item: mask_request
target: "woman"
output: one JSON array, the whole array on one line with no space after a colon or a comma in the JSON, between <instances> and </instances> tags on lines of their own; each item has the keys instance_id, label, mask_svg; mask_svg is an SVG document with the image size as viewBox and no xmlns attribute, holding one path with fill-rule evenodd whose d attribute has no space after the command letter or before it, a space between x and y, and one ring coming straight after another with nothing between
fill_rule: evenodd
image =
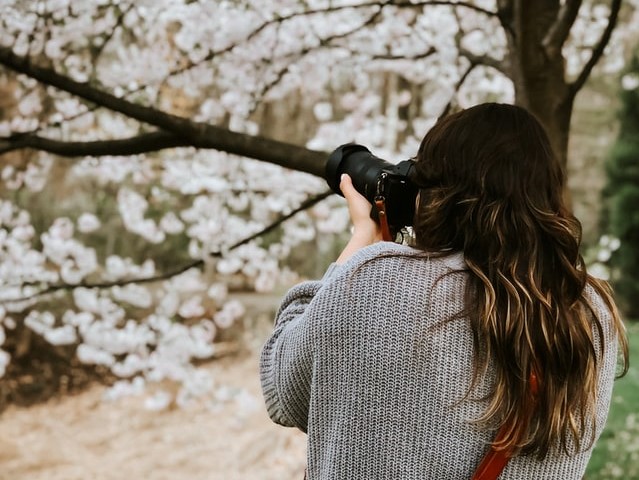
<instances>
[{"instance_id":1,"label":"woman","mask_svg":"<svg viewBox=\"0 0 639 480\"><path fill-rule=\"evenodd\" d=\"M562 198L564 183L562 170L538 121L521 107L486 103L443 118L424 137L416 158L416 182L420 187L414 226L414 247L380 241L380 229L369 217L370 205L353 187L348 176L343 176L340 186L346 198L354 227L349 243L321 281L304 282L288 292L277 315L274 332L264 347L260 364L264 397L270 416L277 423L298 428L308 433L308 479L470 479L490 449L507 462L500 479L580 479L607 417L619 346L627 370L627 345L624 330L607 286L588 275L579 252L580 224L565 207Z\"/></svg>"}]
</instances>

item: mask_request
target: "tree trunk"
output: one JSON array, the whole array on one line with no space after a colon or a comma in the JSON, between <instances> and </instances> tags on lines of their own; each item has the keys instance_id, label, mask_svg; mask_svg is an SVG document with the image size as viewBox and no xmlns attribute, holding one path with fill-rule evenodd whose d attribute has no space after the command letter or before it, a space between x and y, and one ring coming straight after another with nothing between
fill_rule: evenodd
<instances>
[{"instance_id":1,"label":"tree trunk","mask_svg":"<svg viewBox=\"0 0 639 480\"><path fill-rule=\"evenodd\" d=\"M543 45L548 31L556 21L560 7L560 0L539 0L537 1L515 1L510 19L505 26L508 33L509 53L508 63L515 90L515 103L527 109L537 116L547 131L554 151L565 170L566 169L569 131L573 104L573 96L565 78L564 60L561 54L561 49L551 51Z\"/></svg>"}]
</instances>

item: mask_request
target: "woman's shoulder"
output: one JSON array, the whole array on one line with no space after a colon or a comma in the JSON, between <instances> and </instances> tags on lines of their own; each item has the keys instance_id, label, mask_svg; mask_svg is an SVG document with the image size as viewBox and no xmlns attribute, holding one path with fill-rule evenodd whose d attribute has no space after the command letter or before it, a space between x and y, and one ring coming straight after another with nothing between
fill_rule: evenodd
<instances>
[{"instance_id":1,"label":"woman's shoulder","mask_svg":"<svg viewBox=\"0 0 639 480\"><path fill-rule=\"evenodd\" d=\"M444 271L465 270L466 266L462 252L448 252L436 253L424 251L408 245L391 242L379 242L361 249L352 256L347 262L340 266L339 270L344 274L360 271L365 266L369 266L374 269L388 267L392 266L399 267L407 265L416 261L424 264L428 264L435 269Z\"/></svg>"}]
</instances>

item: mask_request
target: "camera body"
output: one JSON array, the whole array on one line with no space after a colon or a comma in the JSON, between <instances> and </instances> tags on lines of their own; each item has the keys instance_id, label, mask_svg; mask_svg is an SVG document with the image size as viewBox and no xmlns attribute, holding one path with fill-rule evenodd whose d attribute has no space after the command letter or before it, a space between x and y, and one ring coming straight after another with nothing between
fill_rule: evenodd
<instances>
[{"instance_id":1,"label":"camera body","mask_svg":"<svg viewBox=\"0 0 639 480\"><path fill-rule=\"evenodd\" d=\"M326 165L325 178L332 191L343 196L339 186L341 175L345 173L351 177L355 189L365 197L373 206L370 217L379 222L378 214L375 204L377 199L383 199L385 203L387 219L391 232L395 234L404 227L412 225L415 212L415 202L418 191L418 187L411 179L414 169L414 161L406 160L393 164L375 156L363 145L349 143L340 146L331 153Z\"/></svg>"}]
</instances>

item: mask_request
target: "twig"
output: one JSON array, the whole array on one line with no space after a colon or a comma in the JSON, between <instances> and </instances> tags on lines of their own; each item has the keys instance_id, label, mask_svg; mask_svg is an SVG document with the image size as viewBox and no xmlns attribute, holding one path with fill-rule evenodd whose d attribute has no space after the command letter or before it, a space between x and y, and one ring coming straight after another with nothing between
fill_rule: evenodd
<instances>
[{"instance_id":1,"label":"twig","mask_svg":"<svg viewBox=\"0 0 639 480\"><path fill-rule=\"evenodd\" d=\"M103 289L132 284L140 284L151 283L168 279L181 274L193 268L202 268L205 264L205 259L199 259L187 263L161 274L155 275L148 277L134 278L123 280L98 282L94 283L64 284L59 284L51 285L29 296L15 299L6 299L0 300L0 304L18 303L30 301L42 296L62 290L72 290L77 288L98 289ZM237 242L226 249L210 253L209 257L219 258L223 258L223 251L231 251L256 239L272 231L287 220L299 213L311 207L332 194L332 191L326 191L310 197L292 211L279 217L272 223L261 230ZM39 283L28 282L20 285L23 287L28 286L42 285Z\"/></svg>"}]
</instances>

